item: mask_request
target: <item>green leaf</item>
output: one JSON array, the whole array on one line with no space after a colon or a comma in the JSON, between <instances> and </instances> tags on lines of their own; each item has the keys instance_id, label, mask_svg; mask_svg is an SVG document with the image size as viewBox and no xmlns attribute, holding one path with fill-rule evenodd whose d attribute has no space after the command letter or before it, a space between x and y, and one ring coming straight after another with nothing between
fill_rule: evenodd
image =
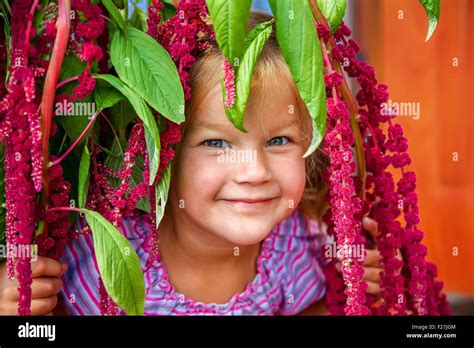
<instances>
[{"instance_id":1,"label":"green leaf","mask_svg":"<svg viewBox=\"0 0 474 348\"><path fill-rule=\"evenodd\" d=\"M149 154L150 178L150 185L154 184L153 183L159 168L160 140L158 128L154 117L151 111L145 102L135 92L116 77L112 75L105 74L103 75L94 75L95 78L104 80L114 87L128 99L138 116L143 122L145 130L145 137L147 148Z\"/></svg>"},{"instance_id":2,"label":"green leaf","mask_svg":"<svg viewBox=\"0 0 474 348\"><path fill-rule=\"evenodd\" d=\"M116 5L110 0L102 0L102 3L105 7L114 21L123 33L124 30L125 32L125 23L124 19Z\"/></svg>"},{"instance_id":3,"label":"green leaf","mask_svg":"<svg viewBox=\"0 0 474 348\"><path fill-rule=\"evenodd\" d=\"M123 3L129 0L113 0L114 4L121 9L124 8L125 4Z\"/></svg>"},{"instance_id":4,"label":"green leaf","mask_svg":"<svg viewBox=\"0 0 474 348\"><path fill-rule=\"evenodd\" d=\"M62 126L70 138L76 140L89 123L96 110L96 105L93 101L92 95L88 95L84 100L74 100L73 102L59 103L60 102L54 104L54 111L56 115L54 118L54 122L56 122ZM97 128L95 125L89 129L86 135L79 144L81 147L86 138L91 134L97 141Z\"/></svg>"},{"instance_id":5,"label":"green leaf","mask_svg":"<svg viewBox=\"0 0 474 348\"><path fill-rule=\"evenodd\" d=\"M95 87L93 95L97 106L97 110L101 111L107 108L111 107L120 101L124 99L123 95L114 88L110 88L108 84L104 84L103 81L98 81Z\"/></svg>"},{"instance_id":6,"label":"green leaf","mask_svg":"<svg viewBox=\"0 0 474 348\"><path fill-rule=\"evenodd\" d=\"M246 48L241 63L237 72L236 81L236 98L234 106L231 109L225 108L226 114L230 121L240 130L246 132L244 125L244 118L245 110L249 95L253 74L259 58L264 46L271 34L273 20L256 25L253 29L247 36L244 45Z\"/></svg>"},{"instance_id":7,"label":"green leaf","mask_svg":"<svg viewBox=\"0 0 474 348\"><path fill-rule=\"evenodd\" d=\"M122 35L118 30L114 35L111 46L111 60L121 80L123 81L140 96L151 106L162 115L172 121L178 123L184 122L184 93L176 67L169 54L164 48L148 35L135 28L127 26L126 31L126 35Z\"/></svg>"},{"instance_id":8,"label":"green leaf","mask_svg":"<svg viewBox=\"0 0 474 348\"><path fill-rule=\"evenodd\" d=\"M167 167L159 181L155 187L155 192L156 202L155 206L156 224L156 228L158 228L162 218L163 218L166 204L168 197L169 188L170 184L170 179L171 163L168 163Z\"/></svg>"},{"instance_id":9,"label":"green leaf","mask_svg":"<svg viewBox=\"0 0 474 348\"><path fill-rule=\"evenodd\" d=\"M161 22L162 23L168 19L176 15L176 8L171 2L171 4L165 1L163 1L164 5L164 7L162 11L161 12L162 19Z\"/></svg>"},{"instance_id":10,"label":"green leaf","mask_svg":"<svg viewBox=\"0 0 474 348\"><path fill-rule=\"evenodd\" d=\"M42 234L42 233L44 229L44 220L40 220L37 228L35 232L35 237L37 237Z\"/></svg>"},{"instance_id":11,"label":"green leaf","mask_svg":"<svg viewBox=\"0 0 474 348\"><path fill-rule=\"evenodd\" d=\"M74 55L66 55L63 60L63 62L60 73L59 81L62 81L70 77L79 75L84 71L86 66L86 62L81 61ZM58 94L63 93L64 86L58 92ZM69 84L64 87L69 87L70 90L72 85L73 84Z\"/></svg>"},{"instance_id":12,"label":"green leaf","mask_svg":"<svg viewBox=\"0 0 474 348\"><path fill-rule=\"evenodd\" d=\"M89 186L89 182L90 176L89 177L90 163L90 154L87 145L84 146L79 166L78 187L78 202L79 208L84 208L87 201L87 198Z\"/></svg>"},{"instance_id":13,"label":"green leaf","mask_svg":"<svg viewBox=\"0 0 474 348\"><path fill-rule=\"evenodd\" d=\"M206 2L212 22L219 48L231 65L236 66L236 58L239 59L242 57L244 46L243 47L244 40L247 34L248 19L252 1L248 0L231 1L227 0L206 0Z\"/></svg>"},{"instance_id":14,"label":"green leaf","mask_svg":"<svg viewBox=\"0 0 474 348\"><path fill-rule=\"evenodd\" d=\"M3 11L8 12L9 15L11 15L11 8L9 4L9 1L7 0L2 0L2 9Z\"/></svg>"},{"instance_id":15,"label":"green leaf","mask_svg":"<svg viewBox=\"0 0 474 348\"><path fill-rule=\"evenodd\" d=\"M347 6L346 0L317 0L318 7L327 20L331 28L332 32L335 32L342 22L346 11L346 4Z\"/></svg>"},{"instance_id":16,"label":"green leaf","mask_svg":"<svg viewBox=\"0 0 474 348\"><path fill-rule=\"evenodd\" d=\"M434 32L436 28L439 21L440 11L440 0L419 0L420 2L423 6L428 17L429 23L429 25L427 35L424 42L428 41Z\"/></svg>"},{"instance_id":17,"label":"green leaf","mask_svg":"<svg viewBox=\"0 0 474 348\"><path fill-rule=\"evenodd\" d=\"M114 140L110 149L110 150L105 151L108 155L105 160L105 164L115 172L120 170L123 162L124 152L127 146L127 142L114 138ZM131 183L131 188L133 188L139 183L143 181L143 175L144 167L143 158L140 156L135 159L135 164L132 168ZM149 213L150 211L150 204L148 198L145 196L138 201L136 206L137 208ZM120 184L120 180L117 178L111 178L111 183L113 187L118 187Z\"/></svg>"},{"instance_id":18,"label":"green leaf","mask_svg":"<svg viewBox=\"0 0 474 348\"><path fill-rule=\"evenodd\" d=\"M141 31L146 32L147 30L147 22L146 24L147 16L145 12L144 12L139 8L135 6L135 8L131 18L130 19L128 23L132 26L140 30Z\"/></svg>"},{"instance_id":19,"label":"green leaf","mask_svg":"<svg viewBox=\"0 0 474 348\"><path fill-rule=\"evenodd\" d=\"M112 124L114 128L117 132L120 139L124 141L126 140L126 131L129 124L136 119L136 113L132 106L128 100L124 99L119 102L110 108L108 115L109 115L109 119Z\"/></svg>"},{"instance_id":20,"label":"green leaf","mask_svg":"<svg viewBox=\"0 0 474 348\"><path fill-rule=\"evenodd\" d=\"M144 278L140 263L139 258L130 242L107 220L97 212L86 209L81 209L92 232L93 238L95 255L101 277L108 295L113 299L113 301L129 315L144 315L145 291Z\"/></svg>"},{"instance_id":21,"label":"green leaf","mask_svg":"<svg viewBox=\"0 0 474 348\"><path fill-rule=\"evenodd\" d=\"M325 85L323 75L323 63L322 52L315 26L313 17L307 1L295 0L287 0L283 1L273 0L269 0L272 9L275 16L277 39L281 50L287 64L292 74L293 79L304 102L311 116L313 132L312 140L310 145L303 157L307 157L317 149L323 138L326 126L326 96Z\"/></svg>"}]
</instances>

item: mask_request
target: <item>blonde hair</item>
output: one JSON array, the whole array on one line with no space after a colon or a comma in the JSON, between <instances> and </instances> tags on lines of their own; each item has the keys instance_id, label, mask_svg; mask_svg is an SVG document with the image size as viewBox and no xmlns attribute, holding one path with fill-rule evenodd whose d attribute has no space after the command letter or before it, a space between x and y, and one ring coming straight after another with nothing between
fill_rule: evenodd
<instances>
[{"instance_id":1,"label":"blonde hair","mask_svg":"<svg viewBox=\"0 0 474 348\"><path fill-rule=\"evenodd\" d=\"M280 51L275 33L275 28L273 24L273 32L264 47L254 72L248 104L258 100L263 104L269 95L274 99L273 91L277 93L281 91L283 87L290 87L294 92L298 102L301 130L303 137L308 146L311 141L312 131L311 118L294 82L290 71ZM184 138L188 124L210 90L220 83L223 75L223 64L224 56L215 42L210 41L211 46L200 54L190 72L190 84L192 98L186 102L186 120L181 128L181 137ZM326 207L326 196L327 188L322 179L322 171L329 162L327 156L318 148L312 155L306 158L306 182L303 196L297 208L309 219L313 219L321 223L321 217ZM249 31L257 24L271 20L272 16L259 12L251 12L249 19ZM179 153L180 142L176 147L176 153ZM284 81L288 82L286 86ZM173 160L172 167L175 161Z\"/></svg>"}]
</instances>

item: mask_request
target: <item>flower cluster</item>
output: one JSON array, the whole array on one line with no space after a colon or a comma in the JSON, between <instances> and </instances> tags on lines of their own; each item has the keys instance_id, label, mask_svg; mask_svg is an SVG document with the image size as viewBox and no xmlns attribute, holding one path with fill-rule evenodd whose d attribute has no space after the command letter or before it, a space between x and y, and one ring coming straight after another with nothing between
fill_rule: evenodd
<instances>
[{"instance_id":1,"label":"flower cluster","mask_svg":"<svg viewBox=\"0 0 474 348\"><path fill-rule=\"evenodd\" d=\"M364 272L361 262L350 252L352 245L364 244L365 239L361 234L361 223L357 219L361 210L360 198L355 195L354 184L352 177L355 167L351 149L354 142L354 137L350 125L350 115L345 101L328 98L327 103L328 116L327 131L322 148L330 157L330 167L326 168L324 178L328 181L330 189L329 194L333 224L331 227L335 234L337 244L342 246L341 265L341 271L345 286L346 304L343 312L347 315L366 315L371 313L369 308L365 306L366 298L367 283L361 280Z\"/></svg>"},{"instance_id":2,"label":"flower cluster","mask_svg":"<svg viewBox=\"0 0 474 348\"><path fill-rule=\"evenodd\" d=\"M436 274L436 267L425 262L426 247L420 243L424 235L416 226L419 222L419 213L417 203L415 172L405 171L404 167L412 162L407 152L408 144L401 126L392 122L395 112L381 109L388 99L387 86L377 82L374 68L365 62L359 61L356 55L360 49L355 41L347 38L352 32L343 22L332 38L321 27L317 30L331 45L331 56L334 62L339 62L349 76L357 79L360 89L356 97L358 103L359 125L364 141L363 143L367 174L365 181L365 199L362 203L363 214L367 212L377 221L380 234L375 241L381 254L384 270L381 274L381 282L383 303L377 307L371 307L375 314L393 314L404 315L411 311L418 315L450 313L446 298L441 292L442 283L433 281ZM402 177L395 186L393 175L386 169L391 165L402 170ZM334 75L325 79L328 85L340 83ZM397 219L402 212L406 223L405 228ZM388 123L388 131L385 135L381 127L382 123ZM340 284L333 282L336 293L340 293ZM399 249L402 253L402 260L396 257ZM404 289L408 284L408 294ZM328 142L332 142L329 134ZM408 275L406 284L404 278ZM334 312L338 310L336 304Z\"/></svg>"},{"instance_id":3,"label":"flower cluster","mask_svg":"<svg viewBox=\"0 0 474 348\"><path fill-rule=\"evenodd\" d=\"M236 96L235 85L235 75L233 67L231 66L227 60L228 59L224 59L224 71L225 95L225 106L226 108L230 108L234 105Z\"/></svg>"},{"instance_id":4,"label":"flower cluster","mask_svg":"<svg viewBox=\"0 0 474 348\"><path fill-rule=\"evenodd\" d=\"M215 39L215 35L211 26L206 23L208 15L206 5L204 0L181 0L178 6L176 15L166 21L159 27L156 39L170 54L174 62L177 64L179 73L185 94L185 100L189 100L191 96L191 89L189 85L189 70L193 65L198 54L210 46L209 40Z\"/></svg>"},{"instance_id":5,"label":"flower cluster","mask_svg":"<svg viewBox=\"0 0 474 348\"><path fill-rule=\"evenodd\" d=\"M330 37L330 30L323 25L319 24L317 30L320 39L326 72L324 79L327 92L327 131L321 149L329 156L330 164L323 172L323 178L329 185L328 199L331 207L325 217L326 221L329 214L331 222L328 226L328 232L336 239L336 243L341 247L340 269L342 276L342 282L335 268L338 263L334 258L329 260L330 267L326 267L327 282L331 290L328 299L327 304L332 313L351 315L366 315L372 313L366 305L366 297L367 283L362 280L364 270L360 261L350 251L353 245L364 245L365 239L361 232L360 216L362 211L361 199L355 195L355 182L353 176L356 166L351 149L355 140L353 132L350 126L350 113L346 103L340 96L340 90L343 80L342 75L335 70L327 52L326 45Z\"/></svg>"},{"instance_id":6,"label":"flower cluster","mask_svg":"<svg viewBox=\"0 0 474 348\"><path fill-rule=\"evenodd\" d=\"M40 255L58 260L62 254L62 252L68 240L68 231L72 225L67 211L50 211L44 212L42 205L37 205L38 219L40 220L44 219L49 226L47 234L43 233L38 236L35 241L38 246ZM69 206L69 193L72 185L63 178L63 169L60 164L56 164L48 169L48 174L50 181L51 196L48 208L61 207ZM52 161L56 160L56 156L51 156Z\"/></svg>"},{"instance_id":7,"label":"flower cluster","mask_svg":"<svg viewBox=\"0 0 474 348\"><path fill-rule=\"evenodd\" d=\"M147 20L148 34L156 40L158 41L158 29L162 20L161 12L164 8L164 4L159 0L153 0L152 4L148 9L148 18Z\"/></svg>"},{"instance_id":8,"label":"flower cluster","mask_svg":"<svg viewBox=\"0 0 474 348\"><path fill-rule=\"evenodd\" d=\"M5 142L5 187L7 215L6 233L7 245L22 245L31 246L33 241L35 229L35 208L36 192L40 191L42 186L41 167L41 146L39 134L39 119L36 83L35 79L45 73L42 67L32 66L31 62L37 61L38 50L30 44L31 37L36 36L36 31L32 24L34 12L37 8L36 3L32 1L20 0L12 3L12 38L10 50L11 63L10 69L10 77L6 94L0 103L1 129L2 136ZM19 297L18 302L18 315L29 315L31 302L31 255L14 258L10 257L7 261L7 272L10 279L14 278L16 265Z\"/></svg>"},{"instance_id":9,"label":"flower cluster","mask_svg":"<svg viewBox=\"0 0 474 348\"><path fill-rule=\"evenodd\" d=\"M103 32L105 27L105 21L102 17L102 12L99 6L91 3L90 0L73 0L71 5L75 15L72 24L72 35L70 36L69 45L80 60L87 62L86 68L79 77L79 83L74 89L70 100L80 99L84 99L88 94L94 90L95 85L95 81L90 73L91 64L95 61L101 61L103 57L103 52L101 46L94 44L94 40L97 40ZM85 20L81 20L80 13Z\"/></svg>"}]
</instances>

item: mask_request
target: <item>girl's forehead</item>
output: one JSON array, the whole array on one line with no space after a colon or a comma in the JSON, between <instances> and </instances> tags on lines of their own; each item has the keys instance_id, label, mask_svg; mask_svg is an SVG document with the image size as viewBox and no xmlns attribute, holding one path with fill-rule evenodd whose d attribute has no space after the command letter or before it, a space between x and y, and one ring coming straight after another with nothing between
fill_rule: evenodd
<instances>
[{"instance_id":1,"label":"girl's forehead","mask_svg":"<svg viewBox=\"0 0 474 348\"><path fill-rule=\"evenodd\" d=\"M244 124L246 128L255 124L262 125L266 128L277 126L293 124L296 125L300 117L299 113L298 100L293 89L288 85L275 88L261 88L257 87L252 89L247 103ZM189 122L189 128L195 128L216 125L216 128L221 128L225 125L230 127L234 127L228 119L225 113L221 87L220 84L212 88L203 99L196 111Z\"/></svg>"}]
</instances>

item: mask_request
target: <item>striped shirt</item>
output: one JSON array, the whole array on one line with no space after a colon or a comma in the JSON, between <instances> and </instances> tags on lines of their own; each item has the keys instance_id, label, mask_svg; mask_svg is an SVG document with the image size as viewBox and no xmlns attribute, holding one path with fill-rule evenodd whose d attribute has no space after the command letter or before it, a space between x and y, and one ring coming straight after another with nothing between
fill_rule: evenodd
<instances>
[{"instance_id":1,"label":"striped shirt","mask_svg":"<svg viewBox=\"0 0 474 348\"><path fill-rule=\"evenodd\" d=\"M257 274L241 293L236 294L226 303L205 303L197 301L177 292L169 281L165 266L157 260L147 267L148 251L148 241L147 237L152 229L148 215L138 210L133 215L125 217L120 230L134 247L140 260L145 280L146 297L145 302L145 315L272 315L278 312L284 315L295 315L325 296L325 278L318 260L321 260L323 233L317 229L317 225L308 222L301 212L296 210L288 217L273 228L263 241L260 254L257 259ZM81 234L78 238L69 241L65 248L61 261L67 263L69 267L63 277L62 295L65 311L71 315L100 315L100 299L98 287L99 272L93 248L92 234ZM79 229L85 225L84 219L80 219L74 228Z\"/></svg>"}]
</instances>

